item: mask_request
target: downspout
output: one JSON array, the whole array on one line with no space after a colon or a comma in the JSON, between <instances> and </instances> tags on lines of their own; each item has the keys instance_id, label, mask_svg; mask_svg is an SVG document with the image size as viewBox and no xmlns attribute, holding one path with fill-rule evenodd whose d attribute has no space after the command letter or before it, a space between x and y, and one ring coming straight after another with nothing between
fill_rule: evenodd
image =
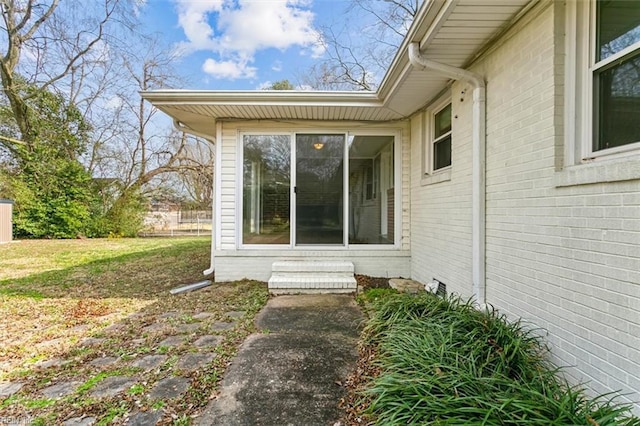
<instances>
[{"instance_id":1,"label":"downspout","mask_svg":"<svg viewBox=\"0 0 640 426\"><path fill-rule=\"evenodd\" d=\"M203 271L203 275L207 276L213 273L215 269L215 226L216 222L215 211L215 199L216 195L215 186L216 188L215 176L216 170L213 170L214 175L214 179L212 191L212 200L211 240L211 245L210 264L209 268ZM173 122L174 127L179 131L203 138L216 146L216 141L215 137L193 130L186 126L178 120L174 119Z\"/></svg>"},{"instance_id":2,"label":"downspout","mask_svg":"<svg viewBox=\"0 0 640 426\"><path fill-rule=\"evenodd\" d=\"M483 77L476 73L430 60L421 55L419 42L409 44L408 53L410 64L418 69L429 70L452 79L465 81L473 86L472 142L472 282L472 291L478 305L482 307L486 304L486 277L485 264L486 260L485 249L486 238L485 233L486 220L485 203L485 160L486 138L486 85Z\"/></svg>"}]
</instances>

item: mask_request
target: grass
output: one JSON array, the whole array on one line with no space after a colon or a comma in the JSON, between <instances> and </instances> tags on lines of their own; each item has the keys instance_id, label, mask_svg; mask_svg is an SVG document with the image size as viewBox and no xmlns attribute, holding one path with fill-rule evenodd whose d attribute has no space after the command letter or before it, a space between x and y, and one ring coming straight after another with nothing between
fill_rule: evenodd
<instances>
[{"instance_id":1,"label":"grass","mask_svg":"<svg viewBox=\"0 0 640 426\"><path fill-rule=\"evenodd\" d=\"M32 418L35 423L60 424L67 418L83 414L96 417L98 424L122 423L125 414L137 410L162 409L166 420L179 419L179 424L189 424L190 417L203 408L215 392L226 367L247 335L255 331L253 317L267 300L267 292L265 283L246 281L215 284L199 291L170 296L168 289L202 280L202 271L209 267L210 239L193 238L174 238L23 241L0 246L0 301L2 340L0 347L0 381L19 381L24 385L18 394L0 401L0 418ZM209 312L212 316L206 321L224 321L226 312L236 310L246 312L233 329L223 332L223 342L216 349L217 356L211 364L200 370L187 374L192 384L189 392L180 398L168 401L151 401L147 392L158 381L173 374L172 367L181 356L194 349L190 343L173 347L159 347L159 343L171 334L171 327L192 323L197 312ZM104 378L120 374L130 375L136 379L134 387L116 397L96 400L89 391ZM40 389L51 384L74 380L82 383L73 394L59 399L43 401ZM167 362L149 372L129 367L129 363L151 353L168 355ZM101 357L113 357L118 360L113 366L93 367L88 362ZM157 323L166 324L168 331L142 332L145 326ZM88 347L78 344L89 337L106 339ZM47 368L40 367L41 363L53 359L62 360L62 364ZM189 335L190 342L207 332L205 327Z\"/></svg>"},{"instance_id":2,"label":"grass","mask_svg":"<svg viewBox=\"0 0 640 426\"><path fill-rule=\"evenodd\" d=\"M640 426L640 419L631 416L628 406L618 404L614 394L591 398L586 397L582 388L571 386L563 379L559 369L547 361L547 349L538 332L525 327L519 322L512 322L494 310L478 311L471 302L453 298L444 299L428 294L417 296L378 292L362 298L369 308L370 318L365 329L362 353L366 353L368 366L363 369L369 376L356 386L357 396L352 405L359 407L360 422L385 425L415 424L454 425L586 425L590 426L621 425Z\"/></svg>"}]
</instances>

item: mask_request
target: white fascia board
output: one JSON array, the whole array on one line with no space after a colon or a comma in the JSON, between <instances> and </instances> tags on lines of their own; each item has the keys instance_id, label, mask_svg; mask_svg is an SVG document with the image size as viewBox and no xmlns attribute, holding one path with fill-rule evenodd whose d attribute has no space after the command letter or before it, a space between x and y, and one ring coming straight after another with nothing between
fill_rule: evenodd
<instances>
[{"instance_id":1,"label":"white fascia board","mask_svg":"<svg viewBox=\"0 0 640 426\"><path fill-rule=\"evenodd\" d=\"M402 76L413 68L409 66L408 51L408 46L415 41L422 41L424 36L433 25L443 5L451 3L457 3L457 0L425 0L418 10L410 27L384 77L379 87L377 94L382 99L386 99L393 94Z\"/></svg>"},{"instance_id":2,"label":"white fascia board","mask_svg":"<svg viewBox=\"0 0 640 426\"><path fill-rule=\"evenodd\" d=\"M250 105L254 106L267 105L283 105L295 106L299 105L314 106L382 106L382 103L376 92L335 92L325 91L321 92L309 91L207 91L166 90L140 92L143 98L157 105L178 105L182 104L201 105Z\"/></svg>"}]
</instances>

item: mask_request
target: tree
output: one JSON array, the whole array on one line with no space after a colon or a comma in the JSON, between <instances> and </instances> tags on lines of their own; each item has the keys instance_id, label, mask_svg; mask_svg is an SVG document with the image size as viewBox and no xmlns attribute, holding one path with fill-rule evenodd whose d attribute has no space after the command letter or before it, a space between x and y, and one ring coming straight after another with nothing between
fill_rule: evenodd
<instances>
[{"instance_id":1,"label":"tree","mask_svg":"<svg viewBox=\"0 0 640 426\"><path fill-rule=\"evenodd\" d=\"M138 92L175 86L177 73L171 68L177 58L162 49L153 39L148 39L146 53L140 58L125 52L120 58L125 75L123 82L112 94L112 102L115 106L111 111L118 125L118 132L110 133L108 143L93 146L90 162L94 175L118 178L103 195L104 220L102 232L126 235L135 234L134 222L141 226L144 200L155 196L159 193L176 192L185 192L198 204L210 206L213 174L213 154L210 143L199 138L194 138L167 125L165 117L154 107L142 99ZM137 209L138 214L132 214Z\"/></svg>"},{"instance_id":2,"label":"tree","mask_svg":"<svg viewBox=\"0 0 640 426\"><path fill-rule=\"evenodd\" d=\"M34 132L34 125L30 120L28 100L35 92L58 89L63 84L63 80L71 75L83 65L96 60L95 53L106 37L106 31L111 20L116 20L121 24L128 22L124 0L104 0L100 3L94 2L66 2L60 7L60 0L53 0L48 3L35 0L0 0L3 24L2 31L3 47L0 59L0 75L4 94L7 98L21 138L27 149L31 149L33 141L37 136ZM25 90L25 83L38 90ZM67 82L69 86L75 82Z\"/></svg>"},{"instance_id":3,"label":"tree","mask_svg":"<svg viewBox=\"0 0 640 426\"><path fill-rule=\"evenodd\" d=\"M4 140L12 145L10 160L6 161L2 173L4 191L16 201L15 227L17 236L68 238L88 233L91 214L91 207L95 199L92 189L91 176L77 159L80 153L85 149L90 128L74 105L66 103L63 97L45 90L39 90L30 85L20 85L27 93L21 95L25 101L28 121L31 127L32 136L29 145L21 141ZM0 114L4 119L3 133L16 134L18 126L10 112L7 101L0 108Z\"/></svg>"},{"instance_id":4,"label":"tree","mask_svg":"<svg viewBox=\"0 0 640 426\"><path fill-rule=\"evenodd\" d=\"M187 195L196 209L202 210L211 208L213 201L213 178L214 158L213 145L208 141L198 138L190 138L187 143L186 154L180 161L180 169L178 173L178 177L182 185L183 190Z\"/></svg>"},{"instance_id":5,"label":"tree","mask_svg":"<svg viewBox=\"0 0 640 426\"><path fill-rule=\"evenodd\" d=\"M294 85L288 80L286 79L284 80L276 81L264 90L293 90L295 89Z\"/></svg>"},{"instance_id":6,"label":"tree","mask_svg":"<svg viewBox=\"0 0 640 426\"><path fill-rule=\"evenodd\" d=\"M0 0L2 23L0 27L0 79L2 86L1 113L3 120L0 148L3 160L2 177L3 190L16 198L16 231L18 235L38 237L71 237L92 232L98 197L92 176L81 161L90 145L94 130L89 121L89 105L98 99L99 89L103 87L109 68L106 52L117 47L121 38L120 31L132 28L127 0L106 0L92 2L72 1ZM94 82L103 82L89 89Z\"/></svg>"},{"instance_id":7,"label":"tree","mask_svg":"<svg viewBox=\"0 0 640 426\"><path fill-rule=\"evenodd\" d=\"M329 26L321 29L326 50L326 60L320 62L305 73L300 79L302 85L318 90L375 90L391 62L399 46L408 30L422 0L386 0L382 2L366 0L351 0L348 12L352 17L344 27Z\"/></svg>"},{"instance_id":8,"label":"tree","mask_svg":"<svg viewBox=\"0 0 640 426\"><path fill-rule=\"evenodd\" d=\"M78 0L0 0L3 25L0 29L0 74L4 100L0 130L0 162L4 179L1 186L16 193L16 209L25 219L20 226L33 236L72 236L81 229L70 223L78 219L89 235L133 235L141 225L146 196L180 172L194 171L202 166L195 157L197 143L156 120L156 110L143 101L137 92L171 86L175 78L170 66L175 58L162 52L153 38L136 33L132 24L134 0L97 0L89 2ZM59 213L66 218L70 230L60 233L43 222ZM44 174L49 182L55 182L69 199L63 203L57 202L64 194L45 191ZM73 119L64 120L63 114L73 114ZM74 208L64 213L65 206L74 204ZM79 184L86 191L74 191ZM53 101L51 108L39 111ZM138 48L135 52L129 49L132 44ZM88 223L89 217L95 219L95 223ZM209 156L204 161L211 165Z\"/></svg>"}]
</instances>

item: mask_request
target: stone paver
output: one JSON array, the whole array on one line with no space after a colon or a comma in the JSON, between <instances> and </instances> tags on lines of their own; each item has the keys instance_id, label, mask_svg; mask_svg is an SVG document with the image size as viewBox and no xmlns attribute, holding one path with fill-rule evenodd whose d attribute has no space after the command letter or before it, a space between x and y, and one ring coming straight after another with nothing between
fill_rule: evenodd
<instances>
[{"instance_id":1,"label":"stone paver","mask_svg":"<svg viewBox=\"0 0 640 426\"><path fill-rule=\"evenodd\" d=\"M182 356L176 363L175 368L186 371L194 371L204 367L214 359L216 355L213 353L191 353Z\"/></svg>"},{"instance_id":2,"label":"stone paver","mask_svg":"<svg viewBox=\"0 0 640 426\"><path fill-rule=\"evenodd\" d=\"M58 367L63 365L68 362L61 358L52 358L52 359L41 361L33 365L34 369L44 369L52 367Z\"/></svg>"},{"instance_id":3,"label":"stone paver","mask_svg":"<svg viewBox=\"0 0 640 426\"><path fill-rule=\"evenodd\" d=\"M176 332L181 333L192 333L198 330L202 325L201 323L189 323L185 324L181 324L177 325L174 327Z\"/></svg>"},{"instance_id":4,"label":"stone paver","mask_svg":"<svg viewBox=\"0 0 640 426\"><path fill-rule=\"evenodd\" d=\"M84 339L80 342L80 346L96 346L101 344L107 339L103 338L99 338L89 337Z\"/></svg>"},{"instance_id":5,"label":"stone paver","mask_svg":"<svg viewBox=\"0 0 640 426\"><path fill-rule=\"evenodd\" d=\"M179 336L171 336L165 339L158 344L158 346L170 347L174 347L184 343L185 339L185 337L181 335L177 335Z\"/></svg>"},{"instance_id":6,"label":"stone paver","mask_svg":"<svg viewBox=\"0 0 640 426\"><path fill-rule=\"evenodd\" d=\"M417 281L410 279L395 278L389 280L389 286L394 289L398 290L399 292L417 294L417 293L425 291L425 285Z\"/></svg>"},{"instance_id":7,"label":"stone paver","mask_svg":"<svg viewBox=\"0 0 640 426\"><path fill-rule=\"evenodd\" d=\"M63 426L90 426L95 424L97 419L94 417L89 416L85 417L76 417L68 419L67 420L63 422Z\"/></svg>"},{"instance_id":8,"label":"stone paver","mask_svg":"<svg viewBox=\"0 0 640 426\"><path fill-rule=\"evenodd\" d=\"M0 383L0 396L1 398L8 397L16 393L23 387L23 383L17 382L6 382L4 383Z\"/></svg>"},{"instance_id":9,"label":"stone paver","mask_svg":"<svg viewBox=\"0 0 640 426\"><path fill-rule=\"evenodd\" d=\"M133 362L131 367L140 368L146 370L150 370L158 367L166 361L168 357L167 355L148 355Z\"/></svg>"},{"instance_id":10,"label":"stone paver","mask_svg":"<svg viewBox=\"0 0 640 426\"><path fill-rule=\"evenodd\" d=\"M215 331L221 331L228 330L234 327L235 324L232 322L216 322L212 324L210 328Z\"/></svg>"},{"instance_id":11,"label":"stone paver","mask_svg":"<svg viewBox=\"0 0 640 426\"><path fill-rule=\"evenodd\" d=\"M132 341L131 342L137 345L140 345L146 342L146 339L144 338L135 338L137 339L132 339Z\"/></svg>"},{"instance_id":12,"label":"stone paver","mask_svg":"<svg viewBox=\"0 0 640 426\"><path fill-rule=\"evenodd\" d=\"M69 381L65 382L61 382L47 387L41 390L41 393L47 398L58 398L66 396L74 393L78 387L83 382L79 381Z\"/></svg>"},{"instance_id":13,"label":"stone paver","mask_svg":"<svg viewBox=\"0 0 640 426\"><path fill-rule=\"evenodd\" d=\"M146 333L159 333L163 331L167 328L167 325L162 323L153 323L144 327L143 327L142 331Z\"/></svg>"},{"instance_id":14,"label":"stone paver","mask_svg":"<svg viewBox=\"0 0 640 426\"><path fill-rule=\"evenodd\" d=\"M110 333L115 333L120 331L124 329L125 327L125 325L121 323L115 323L103 329L103 332Z\"/></svg>"},{"instance_id":15,"label":"stone paver","mask_svg":"<svg viewBox=\"0 0 640 426\"><path fill-rule=\"evenodd\" d=\"M193 344L195 346L199 348L214 347L220 344L223 340L222 336L216 335L204 335L197 339Z\"/></svg>"},{"instance_id":16,"label":"stone paver","mask_svg":"<svg viewBox=\"0 0 640 426\"><path fill-rule=\"evenodd\" d=\"M77 325L71 328L69 331L77 333L82 332L89 330L89 325L85 324L79 324L81 325Z\"/></svg>"},{"instance_id":17,"label":"stone paver","mask_svg":"<svg viewBox=\"0 0 640 426\"><path fill-rule=\"evenodd\" d=\"M104 357L100 357L96 358L90 362L89 361L89 365L90 365L98 367L108 366L113 364L118 361L118 357L110 357L106 356Z\"/></svg>"},{"instance_id":18,"label":"stone paver","mask_svg":"<svg viewBox=\"0 0 640 426\"><path fill-rule=\"evenodd\" d=\"M149 394L149 397L154 400L163 400L175 398L186 392L190 384L190 380L184 377L171 377L160 380L152 389Z\"/></svg>"},{"instance_id":19,"label":"stone paver","mask_svg":"<svg viewBox=\"0 0 640 426\"><path fill-rule=\"evenodd\" d=\"M225 316L234 320L237 320L245 316L247 312L243 311L231 311L225 313Z\"/></svg>"},{"instance_id":20,"label":"stone paver","mask_svg":"<svg viewBox=\"0 0 640 426\"><path fill-rule=\"evenodd\" d=\"M125 425L132 426L155 426L161 420L162 416L162 412L159 410L153 410L155 411L138 412L131 414L128 419Z\"/></svg>"},{"instance_id":21,"label":"stone paver","mask_svg":"<svg viewBox=\"0 0 640 426\"><path fill-rule=\"evenodd\" d=\"M58 338L54 339L48 340L38 343L36 343L35 347L39 349L44 351L62 348L65 342L66 341L62 338Z\"/></svg>"},{"instance_id":22,"label":"stone paver","mask_svg":"<svg viewBox=\"0 0 640 426\"><path fill-rule=\"evenodd\" d=\"M169 311L159 315L159 318L163 319L167 319L174 318L180 316L180 312L174 311Z\"/></svg>"},{"instance_id":23,"label":"stone paver","mask_svg":"<svg viewBox=\"0 0 640 426\"><path fill-rule=\"evenodd\" d=\"M91 395L98 398L114 396L130 388L130 387L137 382L132 378L127 376L112 376L106 378L100 382L90 391Z\"/></svg>"},{"instance_id":24,"label":"stone paver","mask_svg":"<svg viewBox=\"0 0 640 426\"><path fill-rule=\"evenodd\" d=\"M213 313L207 312L200 312L196 314L191 317L198 320L203 320L213 316Z\"/></svg>"}]
</instances>

